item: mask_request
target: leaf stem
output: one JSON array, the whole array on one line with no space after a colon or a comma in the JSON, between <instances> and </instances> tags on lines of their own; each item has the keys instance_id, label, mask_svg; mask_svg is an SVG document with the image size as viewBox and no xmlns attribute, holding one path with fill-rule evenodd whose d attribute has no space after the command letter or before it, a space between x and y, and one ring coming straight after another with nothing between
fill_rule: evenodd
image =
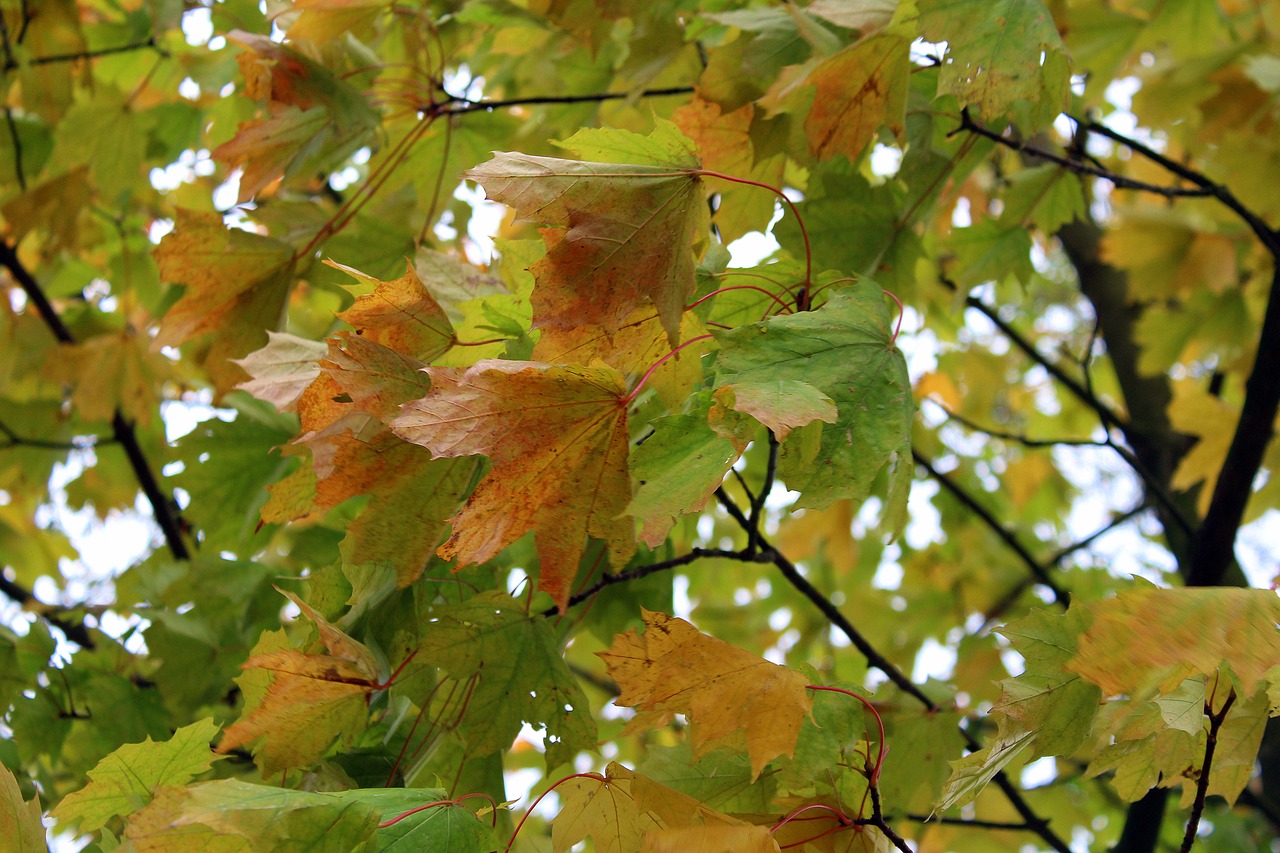
<instances>
[{"instance_id":1,"label":"leaf stem","mask_svg":"<svg viewBox=\"0 0 1280 853\"><path fill-rule=\"evenodd\" d=\"M810 240L807 229L795 203L780 189L765 183L706 169L694 170L691 174L699 175L764 189L773 193L789 206L801 234L804 245L806 266L805 285L797 302L797 310L808 310L810 303L807 295L812 279L812 256Z\"/></svg>"},{"instance_id":2,"label":"leaf stem","mask_svg":"<svg viewBox=\"0 0 1280 853\"><path fill-rule=\"evenodd\" d=\"M691 304L685 307L685 311L689 311L711 298L717 295L728 291L737 290L753 290L764 294L784 309L789 310L793 307L788 304L775 294L761 287L754 285L733 285L720 288L711 292L700 298Z\"/></svg>"},{"instance_id":3,"label":"leaf stem","mask_svg":"<svg viewBox=\"0 0 1280 853\"><path fill-rule=\"evenodd\" d=\"M868 699L848 689L828 686L806 685L807 690L839 693L854 698L862 704L871 712L877 724L879 738L877 759L870 773L868 781L873 786L877 785L884 759L887 751L885 733L883 721L878 711Z\"/></svg>"},{"instance_id":4,"label":"leaf stem","mask_svg":"<svg viewBox=\"0 0 1280 853\"><path fill-rule=\"evenodd\" d=\"M709 333L693 337L676 347L653 364L640 379L635 387L623 400L623 405L630 405L636 398L654 372L664 363L685 348L699 341L710 339L714 336Z\"/></svg>"},{"instance_id":5,"label":"leaf stem","mask_svg":"<svg viewBox=\"0 0 1280 853\"><path fill-rule=\"evenodd\" d=\"M560 785L572 779L579 778L588 778L596 780L607 787L608 779L599 773L591 772L586 773L576 773L560 778L537 797L530 805L516 826L505 848L504 853L510 850L523 826L540 802Z\"/></svg>"}]
</instances>

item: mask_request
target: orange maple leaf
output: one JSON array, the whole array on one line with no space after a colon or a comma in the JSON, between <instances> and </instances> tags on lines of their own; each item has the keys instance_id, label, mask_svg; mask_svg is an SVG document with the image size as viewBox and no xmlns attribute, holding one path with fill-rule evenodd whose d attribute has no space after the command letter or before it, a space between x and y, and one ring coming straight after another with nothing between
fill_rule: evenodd
<instances>
[{"instance_id":1,"label":"orange maple leaf","mask_svg":"<svg viewBox=\"0 0 1280 853\"><path fill-rule=\"evenodd\" d=\"M367 726L369 696L386 685L379 682L377 661L367 648L335 627L295 595L284 593L316 627L329 654L322 655L287 649L255 655L240 665L242 670L261 669L275 674L263 700L226 730L215 751L223 754L257 739L265 738L258 755L263 773L269 775L286 768L310 765L322 757L336 737L352 738Z\"/></svg>"},{"instance_id":2,"label":"orange maple leaf","mask_svg":"<svg viewBox=\"0 0 1280 853\"><path fill-rule=\"evenodd\" d=\"M696 284L694 246L705 239L707 214L698 162L691 142L669 123L661 123L650 138L615 130L597 132L588 138L574 137L565 144L611 162L587 162L503 152L465 174L482 185L490 198L512 205L522 218L555 227L541 230L549 252L530 268L538 284L533 293L533 328L569 328L592 323L613 332L626 323L636 308L651 300L673 345L678 341L680 318Z\"/></svg>"},{"instance_id":3,"label":"orange maple leaf","mask_svg":"<svg viewBox=\"0 0 1280 853\"><path fill-rule=\"evenodd\" d=\"M689 715L692 745L697 756L706 752L722 739L744 731L754 777L775 757L793 753L800 728L811 707L805 676L702 633L685 621L643 609L646 631L640 636L633 630L616 636L609 650L597 653L623 691L614 704L638 708L638 715L627 727L628 732L665 723L675 712Z\"/></svg>"},{"instance_id":4,"label":"orange maple leaf","mask_svg":"<svg viewBox=\"0 0 1280 853\"><path fill-rule=\"evenodd\" d=\"M534 531L540 560L540 585L562 609L566 607L587 534L607 542L614 565L624 565L634 551L634 522L622 514L630 499L626 410L628 400L622 377L613 368L569 366L486 359L467 369L427 367L433 389L425 398L406 404L391 426L398 436L429 449L434 456L457 457L483 453L494 466L453 521L454 533L437 554L465 565L487 561L528 531Z\"/></svg>"}]
</instances>

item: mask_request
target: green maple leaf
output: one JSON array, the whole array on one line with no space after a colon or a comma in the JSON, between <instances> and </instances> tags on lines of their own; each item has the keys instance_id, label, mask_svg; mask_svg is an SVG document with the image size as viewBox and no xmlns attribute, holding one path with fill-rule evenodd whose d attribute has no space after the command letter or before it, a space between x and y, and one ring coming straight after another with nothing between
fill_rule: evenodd
<instances>
[{"instance_id":1,"label":"green maple leaf","mask_svg":"<svg viewBox=\"0 0 1280 853\"><path fill-rule=\"evenodd\" d=\"M158 787L185 785L210 768L214 762L226 757L213 754L209 746L219 728L209 718L179 729L168 741L156 743L149 738L140 744L126 744L103 759L88 774L90 781L87 786L66 796L51 813L58 821L77 825L80 832L92 832L104 826L112 817L132 814L149 803Z\"/></svg>"},{"instance_id":2,"label":"green maple leaf","mask_svg":"<svg viewBox=\"0 0 1280 853\"><path fill-rule=\"evenodd\" d=\"M546 755L549 768L570 762L578 751L595 748L596 733L586 697L564 661L549 622L527 612L524 605L502 592L488 590L460 604L436 606L427 613L420 626L421 643L419 658L434 664L460 683L475 678L468 705L473 710L462 718L461 731L473 755L481 755L509 748L524 723L546 730Z\"/></svg>"},{"instance_id":3,"label":"green maple leaf","mask_svg":"<svg viewBox=\"0 0 1280 853\"><path fill-rule=\"evenodd\" d=\"M892 320L879 288L869 282L834 293L830 301L817 310L777 317L717 335L721 345L717 366L718 384L800 382L818 390L837 405L834 424L814 423L793 432L784 443L779 472L788 486L801 492L797 507L825 508L841 497L861 501L868 497L875 479L885 471L890 477L889 505L886 514L895 527L902 521L912 469L909 430L914 409L905 361L892 340Z\"/></svg>"},{"instance_id":4,"label":"green maple leaf","mask_svg":"<svg viewBox=\"0 0 1280 853\"><path fill-rule=\"evenodd\" d=\"M5 839L12 853L48 853L38 795L29 801L24 800L16 778L9 768L0 763L0 837Z\"/></svg>"},{"instance_id":5,"label":"green maple leaf","mask_svg":"<svg viewBox=\"0 0 1280 853\"><path fill-rule=\"evenodd\" d=\"M925 39L949 44L939 88L956 96L962 105L971 104L984 116L995 119L1005 114L1019 100L1042 106L1042 115L1050 119L1066 104L1069 62L1052 16L1040 0L920 0L919 32Z\"/></svg>"}]
</instances>

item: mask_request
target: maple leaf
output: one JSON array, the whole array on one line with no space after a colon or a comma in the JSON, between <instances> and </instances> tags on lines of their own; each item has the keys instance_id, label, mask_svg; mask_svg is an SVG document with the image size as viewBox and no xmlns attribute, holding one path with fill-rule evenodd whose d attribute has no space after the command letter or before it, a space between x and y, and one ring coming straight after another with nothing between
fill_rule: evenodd
<instances>
[{"instance_id":1,"label":"maple leaf","mask_svg":"<svg viewBox=\"0 0 1280 853\"><path fill-rule=\"evenodd\" d=\"M860 40L835 55L820 62L808 75L805 82L814 87L813 105L804 122L810 151L821 159L841 153L854 162L870 144L882 125L900 139L904 136L905 112L910 66L908 55L911 38L898 34L895 29Z\"/></svg>"},{"instance_id":2,"label":"maple leaf","mask_svg":"<svg viewBox=\"0 0 1280 853\"><path fill-rule=\"evenodd\" d=\"M0 837L5 838L14 853L47 853L48 847L46 842L41 810L38 795L29 801L24 800L16 778L8 766L0 765Z\"/></svg>"},{"instance_id":3,"label":"maple leaf","mask_svg":"<svg viewBox=\"0 0 1280 853\"><path fill-rule=\"evenodd\" d=\"M71 388L71 400L81 418L88 420L110 421L118 410L130 420L145 425L150 423L160 403L159 391L161 383L174 379L172 366L168 359L156 352L148 352L150 341L126 330L119 333L97 335L81 343L63 345L61 356L46 363L45 373L51 380L63 383Z\"/></svg>"},{"instance_id":4,"label":"maple leaf","mask_svg":"<svg viewBox=\"0 0 1280 853\"><path fill-rule=\"evenodd\" d=\"M717 403L731 409L751 415L775 433L779 440L784 440L793 428L804 426L817 420L835 425L838 415L837 406L831 398L807 383L792 378L769 381L753 381L733 383L717 389L715 396Z\"/></svg>"},{"instance_id":5,"label":"maple leaf","mask_svg":"<svg viewBox=\"0 0 1280 853\"><path fill-rule=\"evenodd\" d=\"M87 786L66 796L50 814L60 821L78 825L79 832L92 832L104 826L112 817L131 814L146 805L159 787L187 784L224 757L212 754L209 745L219 730L209 718L179 729L167 742L154 743L149 736L143 743L123 745L100 761L88 774L90 781Z\"/></svg>"},{"instance_id":6,"label":"maple leaf","mask_svg":"<svg viewBox=\"0 0 1280 853\"><path fill-rule=\"evenodd\" d=\"M804 383L834 401L837 411L833 425L814 423L794 432L783 445L780 472L788 486L802 493L796 507L824 508L840 498L865 500L877 475L889 468L890 488L888 514L895 528L902 519L911 476L910 421L914 410L904 358L894 345L888 311L876 286L864 284L837 292L818 310L781 316L716 335L723 347L717 357L718 385ZM811 464L817 458L824 460L820 466Z\"/></svg>"},{"instance_id":7,"label":"maple leaf","mask_svg":"<svg viewBox=\"0 0 1280 853\"><path fill-rule=\"evenodd\" d=\"M666 723L674 713L688 714L695 755L703 754L720 740L741 731L745 736L754 779L775 756L792 754L800 728L812 705L803 675L771 663L717 639L706 636L685 621L643 609L646 631L640 636L633 630L616 636L609 650L598 653L623 691L614 703L639 709L636 717L628 726L628 732Z\"/></svg>"},{"instance_id":8,"label":"maple leaf","mask_svg":"<svg viewBox=\"0 0 1280 853\"><path fill-rule=\"evenodd\" d=\"M939 89L953 93L962 104L973 104L981 114L994 119L1005 114L1017 101L1024 100L1040 107L1039 116L1050 119L1060 111L1068 95L1069 62L1054 20L1040 0L1008 0L994 4L979 0L920 0L919 35L931 41L949 43Z\"/></svg>"},{"instance_id":9,"label":"maple leaf","mask_svg":"<svg viewBox=\"0 0 1280 853\"><path fill-rule=\"evenodd\" d=\"M264 775L270 776L284 769L312 764L321 758L337 736L350 743L368 724L368 701L373 691L385 688L378 678L378 664L370 650L338 629L290 592L283 592L315 626L328 652L327 656L286 649L254 654L240 666L244 670L262 670L274 676L259 704L249 708L236 723L225 730L216 750L221 755L260 738L265 738L257 756Z\"/></svg>"},{"instance_id":10,"label":"maple leaf","mask_svg":"<svg viewBox=\"0 0 1280 853\"><path fill-rule=\"evenodd\" d=\"M675 827L651 830L645 834L641 848L642 853L717 853L779 853L780 849L769 827L750 825L733 826L714 825L690 827Z\"/></svg>"},{"instance_id":11,"label":"maple leaf","mask_svg":"<svg viewBox=\"0 0 1280 853\"><path fill-rule=\"evenodd\" d=\"M241 125L236 136L214 150L211 156L233 168L243 168L237 202L248 201L278 179L323 172L345 158L367 141L379 118L359 90L321 64L265 36L236 30L229 35L246 49L236 57L246 82L246 96L266 100L270 114L267 118L250 120Z\"/></svg>"},{"instance_id":12,"label":"maple leaf","mask_svg":"<svg viewBox=\"0 0 1280 853\"><path fill-rule=\"evenodd\" d=\"M758 157L750 131L759 111L756 105L749 103L734 111L725 113L719 104L695 96L693 100L672 113L672 121L697 145L704 167L718 172L752 180L770 186L781 186L786 158L777 153ZM765 231L773 215L776 198L759 188L737 183L726 183L717 188L721 201L712 218L725 245L752 231Z\"/></svg>"},{"instance_id":13,"label":"maple leaf","mask_svg":"<svg viewBox=\"0 0 1280 853\"><path fill-rule=\"evenodd\" d=\"M372 292L358 296L352 305L337 315L360 331L363 337L424 363L432 361L451 347L455 339L452 326L444 311L420 279L412 263L407 263L407 271L400 279L381 281L346 266L327 260L328 265L345 272L373 288Z\"/></svg>"},{"instance_id":14,"label":"maple leaf","mask_svg":"<svg viewBox=\"0 0 1280 853\"><path fill-rule=\"evenodd\" d=\"M681 314L695 287L695 245L705 240L707 214L693 145L668 122L661 122L649 137L619 130L580 132L563 144L582 156L606 157L608 162L584 162L504 152L465 174L483 186L489 197L511 205L525 219L555 226L541 231L549 252L531 268L538 285L533 292L534 328L569 328L588 323L613 331L623 327L635 309L647 301L652 301L674 347L678 339Z\"/></svg>"},{"instance_id":15,"label":"maple leaf","mask_svg":"<svg viewBox=\"0 0 1280 853\"><path fill-rule=\"evenodd\" d=\"M1269 681L1269 673L1280 658L1280 636L1275 627L1280 621L1280 599L1270 590L1214 588L1161 589L1145 586L1122 592L1116 597L1091 604L1092 622L1080 638L1078 650L1065 667L1098 685L1106 695L1139 694L1153 687L1164 693L1173 691L1186 679L1195 675L1212 676L1226 666L1241 685L1241 692L1248 697Z\"/></svg>"},{"instance_id":16,"label":"maple leaf","mask_svg":"<svg viewBox=\"0 0 1280 853\"><path fill-rule=\"evenodd\" d=\"M291 411L305 389L320 373L318 362L328 349L323 342L317 342L286 333L268 330L268 344L243 358L235 360L251 377L249 381L241 383L236 387L274 405L280 412Z\"/></svg>"},{"instance_id":17,"label":"maple leaf","mask_svg":"<svg viewBox=\"0 0 1280 853\"><path fill-rule=\"evenodd\" d=\"M1014 649L1024 657L1026 668L1021 675L1001 682L1002 694L994 709L1027 727L1040 730L1033 756L1070 756L1088 736L1102 698L1100 689L1065 668L1076 652L1080 635L1089 621L1085 608L1073 607L1064 615L1039 611L1008 624L999 632L1012 641Z\"/></svg>"},{"instance_id":18,"label":"maple leaf","mask_svg":"<svg viewBox=\"0 0 1280 853\"><path fill-rule=\"evenodd\" d=\"M648 375L647 383L669 409L678 410L703 378L702 357L710 348L710 342L692 342L666 360L661 360L672 350L669 339L659 320L654 305L638 307L622 327L612 333L599 326L584 325L566 329L544 329L532 353L532 360L556 364L592 364L598 360L616 369L629 380L645 375L655 364L662 363ZM681 318L680 340L688 342L707 333L702 323L689 312Z\"/></svg>"},{"instance_id":19,"label":"maple leaf","mask_svg":"<svg viewBox=\"0 0 1280 853\"><path fill-rule=\"evenodd\" d=\"M179 209L174 230L163 239L154 254L162 279L186 285L182 297L164 314L155 342L155 346L177 346L201 334L217 333L205 358L206 366L219 389L227 391L246 378L243 370L230 362L260 348L265 330L277 326L293 279L293 250L281 241L224 225L219 215Z\"/></svg>"},{"instance_id":20,"label":"maple leaf","mask_svg":"<svg viewBox=\"0 0 1280 853\"><path fill-rule=\"evenodd\" d=\"M528 531L534 531L540 560L540 586L563 609L570 595L569 586L578 569L586 534L607 542L614 565L624 565L634 550L634 525L623 513L631 494L627 462L626 392L620 375L613 369L550 365L530 362L484 360L467 369L427 367L433 388L425 398L407 404L391 425L398 436L429 449L436 457L488 456L494 466L453 521L454 534L437 552L446 559L458 558L460 565L486 562Z\"/></svg>"},{"instance_id":21,"label":"maple leaf","mask_svg":"<svg viewBox=\"0 0 1280 853\"><path fill-rule=\"evenodd\" d=\"M652 548L663 542L679 517L702 509L745 449L711 428L704 415L682 414L653 421L654 433L633 451L631 459L632 473L638 484L625 512L641 521L640 539Z\"/></svg>"},{"instance_id":22,"label":"maple leaf","mask_svg":"<svg viewBox=\"0 0 1280 853\"><path fill-rule=\"evenodd\" d=\"M433 607L422 620L420 653L458 682L478 679L470 692L469 705L483 712L462 717L461 730L475 755L485 755L510 747L524 723L545 729L547 763L551 768L570 762L580 750L594 748L596 734L587 699L564 661L547 620L530 616L524 605L502 592L486 591L459 604ZM509 702L512 695L530 696L530 701L520 704Z\"/></svg>"},{"instance_id":23,"label":"maple leaf","mask_svg":"<svg viewBox=\"0 0 1280 853\"><path fill-rule=\"evenodd\" d=\"M554 853L561 853L589 836L593 838L595 849L601 853L626 853L648 848L650 834L674 827L711 828L715 827L741 829L749 827L744 822L719 812L698 800L614 762L610 762L603 777L584 776L568 779L555 789L564 802L552 825L552 844Z\"/></svg>"}]
</instances>

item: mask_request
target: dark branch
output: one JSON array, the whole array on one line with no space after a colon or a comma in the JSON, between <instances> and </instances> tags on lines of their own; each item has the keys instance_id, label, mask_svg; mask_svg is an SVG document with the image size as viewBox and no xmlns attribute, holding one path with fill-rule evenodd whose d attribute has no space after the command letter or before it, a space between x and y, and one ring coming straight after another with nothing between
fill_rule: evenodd
<instances>
[{"instance_id":1,"label":"dark branch","mask_svg":"<svg viewBox=\"0 0 1280 853\"><path fill-rule=\"evenodd\" d=\"M1055 362L1041 354L1030 341L1011 325L1001 318L996 311L975 296L968 296L966 300L966 306L978 311L986 317L1005 337L1034 362L1045 369L1051 376L1065 387L1086 406L1096 412L1105 427L1125 430L1125 424L1108 406L1094 395L1080 382L1068 374Z\"/></svg>"},{"instance_id":2,"label":"dark branch","mask_svg":"<svg viewBox=\"0 0 1280 853\"><path fill-rule=\"evenodd\" d=\"M548 105L562 105L586 103L596 103L633 98L644 98L686 95L694 92L694 87L667 87L669 88L647 89L637 93L624 92L558 96L537 96L485 101L472 101L461 97L450 96L449 100L436 106L434 110L425 110L435 115L451 115L523 106Z\"/></svg>"},{"instance_id":3,"label":"dark branch","mask_svg":"<svg viewBox=\"0 0 1280 853\"><path fill-rule=\"evenodd\" d=\"M682 556L604 576L596 583L571 597L568 602L568 607L573 607L590 599L607 587L635 580L692 563L703 558L717 557L734 559L746 562L767 562L769 557L751 556L742 551L734 551L696 548ZM541 613L546 618L560 614L559 608L553 607Z\"/></svg>"},{"instance_id":4,"label":"dark branch","mask_svg":"<svg viewBox=\"0 0 1280 853\"><path fill-rule=\"evenodd\" d=\"M117 409L112 420L113 439L121 445L139 484L152 509L153 515L161 530L169 551L176 559L185 560L191 558L182 532L183 526L172 499L162 491L139 443L133 426ZM7 269L25 293L28 300L57 340L64 344L75 344L75 338L61 319L36 280L21 262L14 247L0 239L0 265Z\"/></svg>"},{"instance_id":5,"label":"dark branch","mask_svg":"<svg viewBox=\"0 0 1280 853\"><path fill-rule=\"evenodd\" d=\"M1210 779L1210 775L1219 732L1226 716L1237 698L1233 688L1220 711L1214 712L1209 701L1205 702L1204 711L1209 720L1209 725L1203 762L1197 782L1195 799L1179 853L1189 853L1194 843L1204 808Z\"/></svg>"},{"instance_id":6,"label":"dark branch","mask_svg":"<svg viewBox=\"0 0 1280 853\"><path fill-rule=\"evenodd\" d=\"M748 539L747 552L752 555L760 550L760 527L764 505L776 479L779 448L779 442L772 430L767 430L769 447L765 478L758 493L752 498L750 506L750 514L747 527Z\"/></svg>"},{"instance_id":7,"label":"dark branch","mask_svg":"<svg viewBox=\"0 0 1280 853\"><path fill-rule=\"evenodd\" d=\"M29 65L38 66L91 59L149 48L157 48L154 37L150 37L140 42L93 50L36 57L29 60ZM8 55L5 62L4 70L9 71L18 68L20 63Z\"/></svg>"},{"instance_id":8,"label":"dark branch","mask_svg":"<svg viewBox=\"0 0 1280 853\"><path fill-rule=\"evenodd\" d=\"M26 447L64 451L87 449L102 445L114 443L114 438L95 436L78 437L70 441L58 441L25 437L21 436L4 422L0 422L0 449L15 447Z\"/></svg>"},{"instance_id":9,"label":"dark branch","mask_svg":"<svg viewBox=\"0 0 1280 853\"><path fill-rule=\"evenodd\" d=\"M0 572L0 592L23 607L27 611L34 613L62 632L68 640L86 649L93 649L96 645L87 626L80 621L71 621L59 615L60 608L46 604L35 597L34 593L17 583L6 578Z\"/></svg>"},{"instance_id":10,"label":"dark branch","mask_svg":"<svg viewBox=\"0 0 1280 853\"><path fill-rule=\"evenodd\" d=\"M1115 141L1180 178L1195 185L1200 191L1200 195L1212 197L1234 212L1244 221L1273 256L1280 256L1280 235L1266 224L1257 214L1250 210L1227 188L1211 180L1206 176L1155 151L1146 145L1096 122L1083 122L1075 117L1071 117L1080 129L1088 133L1095 133Z\"/></svg>"},{"instance_id":11,"label":"dark branch","mask_svg":"<svg viewBox=\"0 0 1280 853\"><path fill-rule=\"evenodd\" d=\"M1189 188L1157 185L1128 178L1106 169L1100 168L1082 160L1058 155L1017 139L1011 138L983 126L973 121L966 108L961 113L961 126L955 132L968 132L987 139L1028 156L1056 164L1072 172L1091 175L1106 180L1118 188L1148 192L1169 198L1182 197L1206 197L1216 195L1213 191L1206 187Z\"/></svg>"},{"instance_id":12,"label":"dark branch","mask_svg":"<svg viewBox=\"0 0 1280 853\"><path fill-rule=\"evenodd\" d=\"M1163 484L1135 454L1114 442L1108 433L1111 428L1119 429L1131 445L1135 440L1131 424L1122 420L1086 386L1069 375L1057 364L1043 355L1016 329L999 317L998 313L974 296L966 298L966 305L982 313L1020 350L1044 369L1089 408L1096 412L1108 436L1105 443L1123 458L1179 527L1189 534L1193 528Z\"/></svg>"},{"instance_id":13,"label":"dark branch","mask_svg":"<svg viewBox=\"0 0 1280 853\"><path fill-rule=\"evenodd\" d=\"M1274 258L1275 269L1254 363L1245 385L1245 396L1240 416L1225 459L1216 480L1207 512L1193 539L1187 583L1194 586L1219 585L1235 561L1235 541L1265 453L1274 433L1274 425L1280 405L1280 260L1279 255Z\"/></svg>"},{"instance_id":14,"label":"dark branch","mask_svg":"<svg viewBox=\"0 0 1280 853\"><path fill-rule=\"evenodd\" d=\"M1028 824L1019 822L1005 822L934 815L910 814L903 816L908 820L921 823L932 823L980 829L989 829L1015 831L1036 831L1034 827Z\"/></svg>"},{"instance_id":15,"label":"dark branch","mask_svg":"<svg viewBox=\"0 0 1280 853\"><path fill-rule=\"evenodd\" d=\"M1037 560L1023 544L985 507L970 494L946 475L938 471L928 459L913 450L914 458L940 486L981 519L986 526L1026 565L1037 581L1050 589L1054 595L1055 601L1065 607L1070 604L1070 594L1056 583L1050 574L1050 569Z\"/></svg>"},{"instance_id":16,"label":"dark branch","mask_svg":"<svg viewBox=\"0 0 1280 853\"><path fill-rule=\"evenodd\" d=\"M1088 447L1109 447L1106 442L1089 439L1035 439L1023 434L984 426L950 410L944 405L928 397L928 401L939 407L949 420L953 420L972 431L981 433L990 437L1017 443L1029 448L1049 448L1061 446Z\"/></svg>"}]
</instances>

